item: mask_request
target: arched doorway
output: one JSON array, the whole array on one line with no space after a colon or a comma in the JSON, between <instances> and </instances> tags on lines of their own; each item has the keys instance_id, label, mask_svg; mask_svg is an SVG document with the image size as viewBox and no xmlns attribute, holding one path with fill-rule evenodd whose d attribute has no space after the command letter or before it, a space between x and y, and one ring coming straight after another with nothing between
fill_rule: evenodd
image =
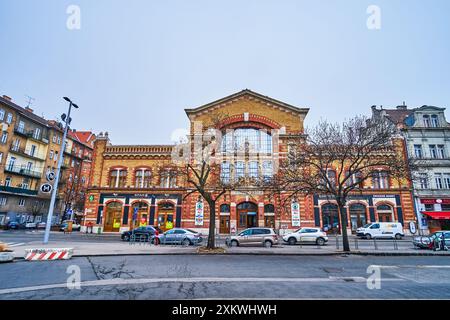
<instances>
[{"instance_id":1,"label":"arched doorway","mask_svg":"<svg viewBox=\"0 0 450 320\"><path fill-rule=\"evenodd\" d=\"M324 231L334 234L338 234L340 231L339 224L340 226L339 220L339 216L338 209L337 205L333 204L326 204L322 206L322 217L323 227Z\"/></svg>"},{"instance_id":2,"label":"arched doorway","mask_svg":"<svg viewBox=\"0 0 450 320\"><path fill-rule=\"evenodd\" d=\"M148 225L149 205L145 202L141 201L143 202L137 202L133 203L131 210L132 210L131 223L131 228L133 229L137 228L141 226L146 226Z\"/></svg>"},{"instance_id":3,"label":"arched doorway","mask_svg":"<svg viewBox=\"0 0 450 320\"><path fill-rule=\"evenodd\" d=\"M175 205L171 202L162 202L158 204L158 210L157 225L161 230L166 231L172 229L174 226L174 221Z\"/></svg>"},{"instance_id":4,"label":"arched doorway","mask_svg":"<svg viewBox=\"0 0 450 320\"><path fill-rule=\"evenodd\" d=\"M237 211L238 227L241 228L248 228L257 227L258 225L258 208L256 204L249 202L243 202L237 206Z\"/></svg>"},{"instance_id":5,"label":"arched doorway","mask_svg":"<svg viewBox=\"0 0 450 320\"><path fill-rule=\"evenodd\" d=\"M392 206L386 204L382 204L377 206L378 221L381 222L393 222L393 210Z\"/></svg>"},{"instance_id":6,"label":"arched doorway","mask_svg":"<svg viewBox=\"0 0 450 320\"><path fill-rule=\"evenodd\" d=\"M120 232L122 213L123 205L122 203L117 201L112 201L114 202L109 202L106 206L105 212L105 216L104 231L107 232Z\"/></svg>"},{"instance_id":7,"label":"arched doorway","mask_svg":"<svg viewBox=\"0 0 450 320\"><path fill-rule=\"evenodd\" d=\"M364 226L367 222L366 210L366 206L364 204L356 203L358 204L353 204L349 206L350 215L351 227L352 233L356 233L357 228Z\"/></svg>"}]
</instances>

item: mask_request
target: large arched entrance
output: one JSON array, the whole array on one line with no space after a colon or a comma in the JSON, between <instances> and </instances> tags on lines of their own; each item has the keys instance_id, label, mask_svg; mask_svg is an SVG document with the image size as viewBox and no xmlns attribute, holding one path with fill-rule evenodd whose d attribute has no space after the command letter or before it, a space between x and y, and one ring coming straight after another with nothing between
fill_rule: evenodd
<instances>
[{"instance_id":1,"label":"large arched entrance","mask_svg":"<svg viewBox=\"0 0 450 320\"><path fill-rule=\"evenodd\" d=\"M251 202L242 202L244 203L240 203L237 207L237 210L238 228L246 228L257 227L258 225L258 206L255 204Z\"/></svg>"},{"instance_id":2,"label":"large arched entrance","mask_svg":"<svg viewBox=\"0 0 450 320\"><path fill-rule=\"evenodd\" d=\"M122 213L123 205L122 203L117 201L112 201L114 202L109 202L106 206L105 212L105 216L104 231L107 232L120 232Z\"/></svg>"},{"instance_id":3,"label":"large arched entrance","mask_svg":"<svg viewBox=\"0 0 450 320\"><path fill-rule=\"evenodd\" d=\"M149 206L146 202L140 201L141 202L137 202L133 203L132 207L131 224L130 224L132 229L139 228L137 227L143 226L147 226L148 224Z\"/></svg>"},{"instance_id":4,"label":"large arched entrance","mask_svg":"<svg viewBox=\"0 0 450 320\"><path fill-rule=\"evenodd\" d=\"M339 216L338 209L337 205L328 203L322 206L322 217L323 227L324 231L334 234L338 234L340 232L339 223Z\"/></svg>"},{"instance_id":5,"label":"large arched entrance","mask_svg":"<svg viewBox=\"0 0 450 320\"><path fill-rule=\"evenodd\" d=\"M359 228L363 226L367 223L366 206L363 204L358 203L356 204L351 204L349 208L350 214L351 227L352 233L356 233L357 228Z\"/></svg>"},{"instance_id":6,"label":"large arched entrance","mask_svg":"<svg viewBox=\"0 0 450 320\"><path fill-rule=\"evenodd\" d=\"M158 204L158 210L157 225L161 230L166 231L172 229L174 226L174 221L175 205L171 202L162 202Z\"/></svg>"}]
</instances>

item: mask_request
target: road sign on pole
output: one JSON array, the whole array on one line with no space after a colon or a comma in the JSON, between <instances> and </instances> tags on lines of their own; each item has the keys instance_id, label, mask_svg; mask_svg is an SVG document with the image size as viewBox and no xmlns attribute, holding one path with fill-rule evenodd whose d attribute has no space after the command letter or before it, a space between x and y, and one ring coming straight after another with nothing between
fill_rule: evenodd
<instances>
[{"instance_id":1,"label":"road sign on pole","mask_svg":"<svg viewBox=\"0 0 450 320\"><path fill-rule=\"evenodd\" d=\"M53 188L51 184L47 183L43 184L42 184L40 188L41 192L45 193L49 193L51 192Z\"/></svg>"},{"instance_id":2,"label":"road sign on pole","mask_svg":"<svg viewBox=\"0 0 450 320\"><path fill-rule=\"evenodd\" d=\"M51 182L54 181L56 174L55 176L55 172L51 171L47 173L46 176L47 181Z\"/></svg>"}]
</instances>

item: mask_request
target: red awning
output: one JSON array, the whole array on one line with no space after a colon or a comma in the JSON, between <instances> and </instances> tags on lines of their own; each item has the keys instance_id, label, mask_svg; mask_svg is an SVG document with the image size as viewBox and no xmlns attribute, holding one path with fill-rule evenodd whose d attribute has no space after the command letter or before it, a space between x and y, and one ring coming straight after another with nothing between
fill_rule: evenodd
<instances>
[{"instance_id":1,"label":"red awning","mask_svg":"<svg viewBox=\"0 0 450 320\"><path fill-rule=\"evenodd\" d=\"M450 219L450 211L424 211L421 213L425 214L434 219Z\"/></svg>"}]
</instances>

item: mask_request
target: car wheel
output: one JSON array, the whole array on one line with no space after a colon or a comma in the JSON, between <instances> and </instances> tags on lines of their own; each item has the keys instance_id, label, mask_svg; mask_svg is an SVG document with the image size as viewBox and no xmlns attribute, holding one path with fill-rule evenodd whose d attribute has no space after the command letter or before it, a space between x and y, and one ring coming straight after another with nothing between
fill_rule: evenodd
<instances>
[{"instance_id":1,"label":"car wheel","mask_svg":"<svg viewBox=\"0 0 450 320\"><path fill-rule=\"evenodd\" d=\"M372 238L370 234L366 234L365 237L368 241L369 240Z\"/></svg>"},{"instance_id":2,"label":"car wheel","mask_svg":"<svg viewBox=\"0 0 450 320\"><path fill-rule=\"evenodd\" d=\"M396 234L395 237L396 240L401 240L402 238L401 234Z\"/></svg>"},{"instance_id":3,"label":"car wheel","mask_svg":"<svg viewBox=\"0 0 450 320\"><path fill-rule=\"evenodd\" d=\"M295 245L297 241L296 238L292 237L288 239L288 244L291 245Z\"/></svg>"},{"instance_id":4,"label":"car wheel","mask_svg":"<svg viewBox=\"0 0 450 320\"><path fill-rule=\"evenodd\" d=\"M231 243L231 247L238 247L239 245L238 241L234 240L232 240Z\"/></svg>"},{"instance_id":5,"label":"car wheel","mask_svg":"<svg viewBox=\"0 0 450 320\"><path fill-rule=\"evenodd\" d=\"M269 248L271 248L273 244L272 243L271 241L267 240L264 242L264 247Z\"/></svg>"},{"instance_id":6,"label":"car wheel","mask_svg":"<svg viewBox=\"0 0 450 320\"><path fill-rule=\"evenodd\" d=\"M316 240L316 244L320 246L326 245L325 244L325 240L323 238L319 238Z\"/></svg>"},{"instance_id":7,"label":"car wheel","mask_svg":"<svg viewBox=\"0 0 450 320\"><path fill-rule=\"evenodd\" d=\"M182 245L186 247L190 245L191 244L190 240L186 238L186 240L185 238L182 242Z\"/></svg>"}]
</instances>

